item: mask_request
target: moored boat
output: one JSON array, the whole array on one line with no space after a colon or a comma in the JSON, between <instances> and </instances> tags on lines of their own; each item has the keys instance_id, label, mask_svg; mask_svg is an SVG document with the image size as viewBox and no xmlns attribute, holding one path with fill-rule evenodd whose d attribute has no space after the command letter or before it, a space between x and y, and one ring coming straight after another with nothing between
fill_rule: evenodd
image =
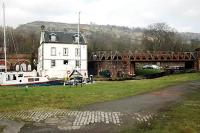
<instances>
[{"instance_id":1,"label":"moored boat","mask_svg":"<svg viewBox=\"0 0 200 133\"><path fill-rule=\"evenodd\" d=\"M24 85L33 86L43 86L56 85L60 85L64 83L60 80L50 80L46 77L43 77L31 75L31 72L1 72L0 75L0 86L26 86Z\"/></svg>"}]
</instances>

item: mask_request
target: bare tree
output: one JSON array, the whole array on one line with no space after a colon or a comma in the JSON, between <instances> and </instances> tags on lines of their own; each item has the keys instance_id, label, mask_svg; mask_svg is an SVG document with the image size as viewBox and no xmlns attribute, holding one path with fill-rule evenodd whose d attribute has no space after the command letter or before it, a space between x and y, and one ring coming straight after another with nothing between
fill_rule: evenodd
<instances>
[{"instance_id":1,"label":"bare tree","mask_svg":"<svg viewBox=\"0 0 200 133\"><path fill-rule=\"evenodd\" d=\"M154 51L178 51L182 50L182 41L180 35L179 37L175 29L171 27L164 23L154 23L156 24L149 25L147 29L144 32L142 43L145 50Z\"/></svg>"}]
</instances>

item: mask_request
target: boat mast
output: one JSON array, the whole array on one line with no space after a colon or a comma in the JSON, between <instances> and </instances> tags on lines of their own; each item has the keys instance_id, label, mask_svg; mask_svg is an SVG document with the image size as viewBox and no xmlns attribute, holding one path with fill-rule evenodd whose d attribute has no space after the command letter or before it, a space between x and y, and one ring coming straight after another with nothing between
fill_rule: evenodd
<instances>
[{"instance_id":1,"label":"boat mast","mask_svg":"<svg viewBox=\"0 0 200 133\"><path fill-rule=\"evenodd\" d=\"M6 32L5 19L5 4L3 0L3 22L4 36L4 56L5 60L4 58L5 62L5 72L7 72L7 63L6 50Z\"/></svg>"},{"instance_id":2,"label":"boat mast","mask_svg":"<svg viewBox=\"0 0 200 133\"><path fill-rule=\"evenodd\" d=\"M80 67L80 74L81 72L81 50L80 37L80 10L78 13L78 45L80 49L79 51L80 55L80 65L79 63Z\"/></svg>"}]
</instances>

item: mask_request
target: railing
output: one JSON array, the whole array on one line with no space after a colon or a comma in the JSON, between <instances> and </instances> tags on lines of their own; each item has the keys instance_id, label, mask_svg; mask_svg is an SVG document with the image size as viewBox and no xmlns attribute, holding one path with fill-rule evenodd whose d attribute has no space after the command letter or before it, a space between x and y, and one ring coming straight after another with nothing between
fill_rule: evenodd
<instances>
[{"instance_id":1,"label":"railing","mask_svg":"<svg viewBox=\"0 0 200 133\"><path fill-rule=\"evenodd\" d=\"M196 60L195 52L159 52L145 52L129 51L125 51L121 52L117 51L95 51L97 52L92 52L92 53L89 58L89 61L134 61L139 62L146 61L144 62L153 61L192 61Z\"/></svg>"}]
</instances>

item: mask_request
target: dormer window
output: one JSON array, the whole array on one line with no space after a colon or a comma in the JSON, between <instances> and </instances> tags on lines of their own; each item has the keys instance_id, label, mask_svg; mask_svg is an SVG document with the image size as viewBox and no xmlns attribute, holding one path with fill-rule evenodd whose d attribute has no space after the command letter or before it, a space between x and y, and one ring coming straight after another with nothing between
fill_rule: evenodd
<instances>
[{"instance_id":1,"label":"dormer window","mask_svg":"<svg viewBox=\"0 0 200 133\"><path fill-rule=\"evenodd\" d=\"M75 38L75 43L79 43L77 42L79 41L77 35Z\"/></svg>"},{"instance_id":2,"label":"dormer window","mask_svg":"<svg viewBox=\"0 0 200 133\"><path fill-rule=\"evenodd\" d=\"M52 42L56 42L57 40L56 34L55 33L51 33L53 34L50 34L50 41Z\"/></svg>"},{"instance_id":3,"label":"dormer window","mask_svg":"<svg viewBox=\"0 0 200 133\"><path fill-rule=\"evenodd\" d=\"M73 43L78 43L78 40L80 43L80 35L79 37L79 41L78 38L78 34L74 34L73 37Z\"/></svg>"}]
</instances>

